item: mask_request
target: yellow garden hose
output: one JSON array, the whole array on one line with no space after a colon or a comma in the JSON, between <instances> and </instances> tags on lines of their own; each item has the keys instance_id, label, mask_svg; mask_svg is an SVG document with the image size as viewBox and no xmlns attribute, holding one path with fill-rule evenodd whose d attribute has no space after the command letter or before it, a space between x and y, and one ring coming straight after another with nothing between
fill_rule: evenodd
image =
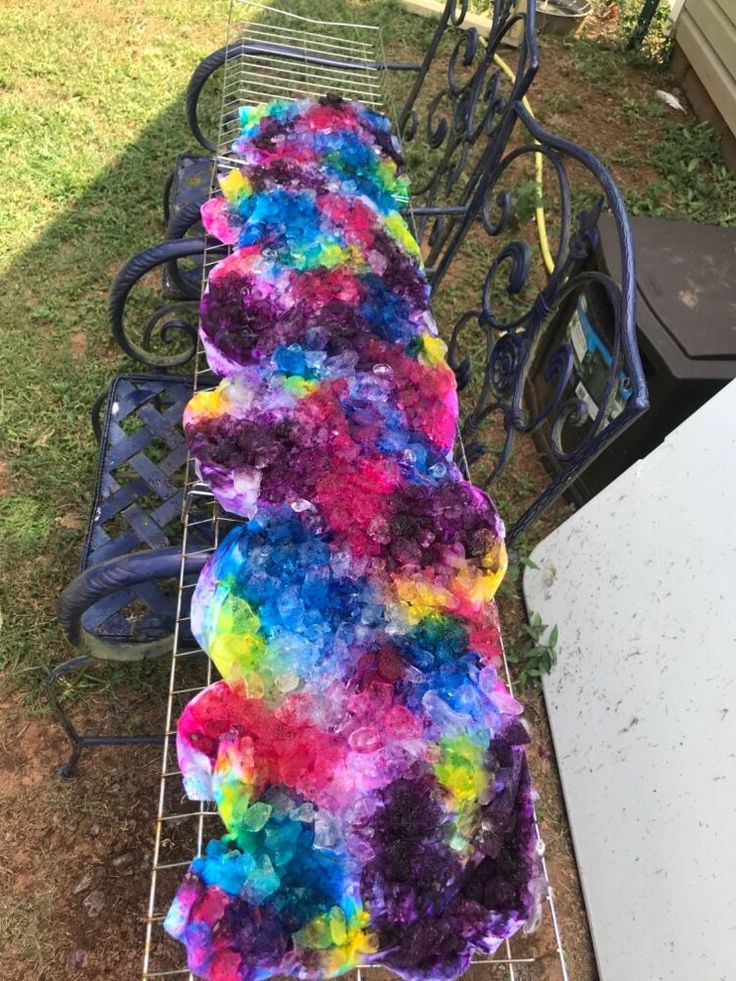
<instances>
[{"instance_id":1,"label":"yellow garden hose","mask_svg":"<svg viewBox=\"0 0 736 981\"><path fill-rule=\"evenodd\" d=\"M540 204L535 208L535 215L539 241L543 260L548 273L552 273L555 267L555 263L549 247L544 209L542 202L543 188L543 172L544 158L542 153L535 152L535 181L538 188ZM512 82L516 82L516 77L512 69L498 54L494 54L494 62ZM534 117L533 111L525 95L522 99L522 104L530 116ZM535 146L539 142L535 140Z\"/></svg>"},{"instance_id":2,"label":"yellow garden hose","mask_svg":"<svg viewBox=\"0 0 736 981\"><path fill-rule=\"evenodd\" d=\"M543 203L543 176L544 154L535 152L535 181L539 194L539 204L535 209L535 216L541 253L546 270L550 274L554 271L555 265L548 241ZM399 4L407 11L425 17L441 17L445 11L445 5L429 0L399 0ZM487 18L463 11L463 16L467 24L476 29L482 44L488 46L484 34L490 31L493 23ZM514 84L517 76L509 66L497 53L493 57L494 62ZM534 118L534 113L526 97L522 97L522 106ZM539 146L539 141L535 139L534 144Z\"/></svg>"}]
</instances>

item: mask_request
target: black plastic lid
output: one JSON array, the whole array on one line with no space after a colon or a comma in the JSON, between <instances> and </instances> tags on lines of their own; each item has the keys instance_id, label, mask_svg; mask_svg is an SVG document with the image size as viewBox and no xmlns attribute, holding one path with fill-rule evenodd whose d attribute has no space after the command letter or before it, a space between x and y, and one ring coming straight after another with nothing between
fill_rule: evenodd
<instances>
[{"instance_id":1,"label":"black plastic lid","mask_svg":"<svg viewBox=\"0 0 736 981\"><path fill-rule=\"evenodd\" d=\"M657 218L633 217L631 221L637 268L637 325L657 349L677 376L697 378L736 378L736 230ZM609 215L601 215L598 263L616 278L620 276L619 246L614 224Z\"/></svg>"}]
</instances>

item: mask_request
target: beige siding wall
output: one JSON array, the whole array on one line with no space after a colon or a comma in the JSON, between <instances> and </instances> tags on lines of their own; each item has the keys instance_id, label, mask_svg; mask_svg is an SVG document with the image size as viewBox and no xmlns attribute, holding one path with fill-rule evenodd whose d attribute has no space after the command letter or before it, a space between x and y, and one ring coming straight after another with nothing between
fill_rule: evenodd
<instances>
[{"instance_id":1,"label":"beige siding wall","mask_svg":"<svg viewBox=\"0 0 736 981\"><path fill-rule=\"evenodd\" d=\"M684 0L676 24L676 41L732 133L736 136L736 0Z\"/></svg>"}]
</instances>

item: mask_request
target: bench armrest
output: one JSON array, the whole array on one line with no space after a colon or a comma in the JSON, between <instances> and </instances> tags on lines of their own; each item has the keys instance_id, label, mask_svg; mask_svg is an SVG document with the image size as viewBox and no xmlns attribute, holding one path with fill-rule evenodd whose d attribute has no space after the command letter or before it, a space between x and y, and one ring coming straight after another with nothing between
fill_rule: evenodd
<instances>
[{"instance_id":1,"label":"bench armrest","mask_svg":"<svg viewBox=\"0 0 736 981\"><path fill-rule=\"evenodd\" d=\"M58 601L58 620L65 637L75 649L99 659L108 660L140 660L158 656L171 650L172 644L171 636L140 642L106 640L87 631L82 624L84 613L98 600L125 587L147 582L179 576L182 562L181 549L176 547L130 553L93 565L77 576L63 591ZM201 571L210 553L187 556L184 560L184 575L192 575Z\"/></svg>"}]
</instances>

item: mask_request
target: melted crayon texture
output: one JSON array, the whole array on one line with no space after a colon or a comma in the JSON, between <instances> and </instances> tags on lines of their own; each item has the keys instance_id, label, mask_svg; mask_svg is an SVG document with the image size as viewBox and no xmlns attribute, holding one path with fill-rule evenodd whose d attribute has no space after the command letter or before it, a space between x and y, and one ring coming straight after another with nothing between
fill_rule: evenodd
<instances>
[{"instance_id":1,"label":"melted crayon texture","mask_svg":"<svg viewBox=\"0 0 736 981\"><path fill-rule=\"evenodd\" d=\"M520 708L499 677L502 647L493 596L506 568L503 525L489 497L467 481L451 460L458 416L455 380L434 324L421 257L402 214L407 192L400 153L384 116L330 96L317 102L277 102L242 110L236 165L220 177L221 192L202 208L205 228L235 250L212 269L201 303L200 338L211 368L225 379L215 390L196 393L185 413L185 433L200 476L226 510L245 519L221 543L200 576L191 605L192 631L223 677L190 701L178 721L177 750L186 792L193 800L214 801L226 832L193 861L165 920L166 929L186 945L190 970L209 981L257 981L271 977L328 978L367 964L383 965L409 981L447 979L462 975L475 951L492 954L503 940L536 919L544 889L524 747L528 739Z\"/></svg>"}]
</instances>

